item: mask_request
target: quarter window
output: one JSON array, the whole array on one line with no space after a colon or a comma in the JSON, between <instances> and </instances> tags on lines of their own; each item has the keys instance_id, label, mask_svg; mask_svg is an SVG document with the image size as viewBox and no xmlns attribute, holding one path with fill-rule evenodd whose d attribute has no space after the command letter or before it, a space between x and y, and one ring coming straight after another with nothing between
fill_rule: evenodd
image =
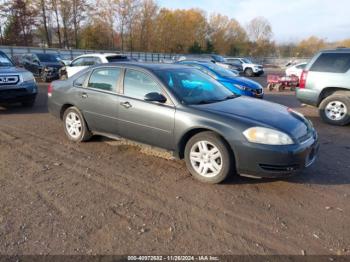
<instances>
[{"instance_id":1,"label":"quarter window","mask_svg":"<svg viewBox=\"0 0 350 262\"><path fill-rule=\"evenodd\" d=\"M121 70L120 68L101 68L103 69L98 69L94 70L89 80L88 87L107 91L115 91L120 76Z\"/></svg>"},{"instance_id":2,"label":"quarter window","mask_svg":"<svg viewBox=\"0 0 350 262\"><path fill-rule=\"evenodd\" d=\"M143 100L146 94L153 92L162 93L162 90L156 82L150 77L144 73L134 70L128 69L125 74L124 85L124 95L134 98L140 99Z\"/></svg>"},{"instance_id":3,"label":"quarter window","mask_svg":"<svg viewBox=\"0 0 350 262\"><path fill-rule=\"evenodd\" d=\"M88 73L86 73L76 79L73 84L74 86L78 87L82 87L87 77Z\"/></svg>"},{"instance_id":4,"label":"quarter window","mask_svg":"<svg viewBox=\"0 0 350 262\"><path fill-rule=\"evenodd\" d=\"M310 71L320 72L339 73L343 73L347 72L350 68L350 53L324 53L319 56L319 57L315 62L310 69Z\"/></svg>"}]
</instances>

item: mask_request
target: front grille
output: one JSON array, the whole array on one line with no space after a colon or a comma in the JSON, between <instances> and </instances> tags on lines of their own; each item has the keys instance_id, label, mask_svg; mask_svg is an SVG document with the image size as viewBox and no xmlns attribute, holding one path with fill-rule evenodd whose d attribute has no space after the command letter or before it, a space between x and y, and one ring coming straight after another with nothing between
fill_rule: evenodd
<instances>
[{"instance_id":1,"label":"front grille","mask_svg":"<svg viewBox=\"0 0 350 262\"><path fill-rule=\"evenodd\" d=\"M255 89L255 93L258 94L262 94L263 92L263 90L261 89Z\"/></svg>"},{"instance_id":2,"label":"front grille","mask_svg":"<svg viewBox=\"0 0 350 262\"><path fill-rule=\"evenodd\" d=\"M19 76L17 75L0 75L0 85L16 85L19 81Z\"/></svg>"}]
</instances>

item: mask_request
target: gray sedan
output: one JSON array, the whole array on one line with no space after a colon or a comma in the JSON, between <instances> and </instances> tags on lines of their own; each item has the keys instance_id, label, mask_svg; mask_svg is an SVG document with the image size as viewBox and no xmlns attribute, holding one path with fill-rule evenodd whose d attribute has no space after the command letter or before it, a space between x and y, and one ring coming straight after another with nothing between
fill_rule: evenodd
<instances>
[{"instance_id":1,"label":"gray sedan","mask_svg":"<svg viewBox=\"0 0 350 262\"><path fill-rule=\"evenodd\" d=\"M191 174L202 182L219 183L232 174L254 177L284 177L295 173L314 163L318 150L317 134L310 121L297 112L277 104L245 97L236 96L214 79L198 70L181 65L133 64L106 64L93 67L81 72L67 80L53 82L48 91L50 112L63 121L65 133L70 140L77 142L85 141L95 134L114 138L121 137L162 148L173 152L176 157L184 159Z\"/></svg>"}]
</instances>

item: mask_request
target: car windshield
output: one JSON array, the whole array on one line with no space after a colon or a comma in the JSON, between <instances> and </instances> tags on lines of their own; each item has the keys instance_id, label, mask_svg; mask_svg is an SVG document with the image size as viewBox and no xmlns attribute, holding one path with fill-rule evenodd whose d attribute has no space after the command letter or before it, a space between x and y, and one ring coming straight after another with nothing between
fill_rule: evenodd
<instances>
[{"instance_id":1,"label":"car windshield","mask_svg":"<svg viewBox=\"0 0 350 262\"><path fill-rule=\"evenodd\" d=\"M246 58L243 58L242 61L247 64L252 64L252 61Z\"/></svg>"},{"instance_id":2,"label":"car windshield","mask_svg":"<svg viewBox=\"0 0 350 262\"><path fill-rule=\"evenodd\" d=\"M59 60L57 56L58 55L50 54L36 54L36 55L41 62L58 62Z\"/></svg>"},{"instance_id":3,"label":"car windshield","mask_svg":"<svg viewBox=\"0 0 350 262\"><path fill-rule=\"evenodd\" d=\"M5 67L10 66L14 65L12 63L5 55L1 54L0 55L0 66L4 66L2 67L7 66Z\"/></svg>"},{"instance_id":4,"label":"car windshield","mask_svg":"<svg viewBox=\"0 0 350 262\"><path fill-rule=\"evenodd\" d=\"M215 61L224 63L225 62L226 62L225 58L221 56L217 55L213 55L212 57L213 57Z\"/></svg>"},{"instance_id":5,"label":"car windshield","mask_svg":"<svg viewBox=\"0 0 350 262\"><path fill-rule=\"evenodd\" d=\"M216 65L213 63L209 63L205 65L213 71L218 75L221 77L230 78L239 76L235 70L234 72L217 65Z\"/></svg>"},{"instance_id":6,"label":"car windshield","mask_svg":"<svg viewBox=\"0 0 350 262\"><path fill-rule=\"evenodd\" d=\"M209 76L203 73L197 69L187 68L189 69L184 68L180 69L162 70L154 71L157 75L162 81L177 97L182 103L190 105L203 104L213 103L230 99L236 97L233 93Z\"/></svg>"}]
</instances>

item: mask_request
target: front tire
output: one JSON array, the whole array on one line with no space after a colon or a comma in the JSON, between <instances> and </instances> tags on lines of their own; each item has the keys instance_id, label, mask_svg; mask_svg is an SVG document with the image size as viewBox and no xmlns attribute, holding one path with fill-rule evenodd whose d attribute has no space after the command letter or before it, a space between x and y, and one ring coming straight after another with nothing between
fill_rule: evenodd
<instances>
[{"instance_id":1,"label":"front tire","mask_svg":"<svg viewBox=\"0 0 350 262\"><path fill-rule=\"evenodd\" d=\"M333 94L322 101L319 107L319 113L324 122L329 123L327 124L342 126L346 125L350 123L350 98L344 94L345 95L337 94Z\"/></svg>"},{"instance_id":2,"label":"front tire","mask_svg":"<svg viewBox=\"0 0 350 262\"><path fill-rule=\"evenodd\" d=\"M70 140L74 142L81 142L88 141L91 137L92 135L88 128L84 118L78 108L74 107L69 107L64 113L63 119L64 127L65 132L69 140Z\"/></svg>"},{"instance_id":3,"label":"front tire","mask_svg":"<svg viewBox=\"0 0 350 262\"><path fill-rule=\"evenodd\" d=\"M245 75L249 77L250 77L254 76L254 72L253 71L251 68L247 68L245 71Z\"/></svg>"},{"instance_id":4,"label":"front tire","mask_svg":"<svg viewBox=\"0 0 350 262\"><path fill-rule=\"evenodd\" d=\"M193 177L202 182L214 184L219 183L225 180L233 170L234 165L233 156L226 142L218 135L213 132L202 132L192 137L187 143L185 149L185 159L186 165Z\"/></svg>"}]
</instances>

